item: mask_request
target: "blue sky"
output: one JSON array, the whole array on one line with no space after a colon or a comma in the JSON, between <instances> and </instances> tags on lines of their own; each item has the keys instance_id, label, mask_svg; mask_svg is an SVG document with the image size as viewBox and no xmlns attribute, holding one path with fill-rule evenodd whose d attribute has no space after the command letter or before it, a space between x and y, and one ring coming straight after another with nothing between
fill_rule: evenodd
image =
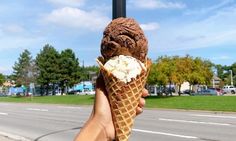
<instances>
[{"instance_id":1,"label":"blue sky","mask_svg":"<svg viewBox=\"0 0 236 141\"><path fill-rule=\"evenodd\" d=\"M8 74L12 74L12 67L22 51L27 48L31 53L34 58L47 42L60 51L67 48L73 49L81 63L83 59L86 66L96 64L95 58L100 55L100 42L102 37L102 33L105 27L111 20L112 0L35 0L0 0L0 73ZM211 60L215 64L230 65L236 61L236 0L127 0L127 17L135 18L139 22L145 33L149 42L149 51L148 56L154 60L163 55L178 55L183 56L187 54L196 57L200 57Z\"/></svg>"}]
</instances>

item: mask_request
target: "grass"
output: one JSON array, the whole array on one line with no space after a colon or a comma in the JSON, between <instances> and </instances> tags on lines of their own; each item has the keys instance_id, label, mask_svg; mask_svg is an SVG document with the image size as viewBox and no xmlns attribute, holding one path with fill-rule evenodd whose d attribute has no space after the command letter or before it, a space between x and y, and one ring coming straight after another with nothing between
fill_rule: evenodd
<instances>
[{"instance_id":1,"label":"grass","mask_svg":"<svg viewBox=\"0 0 236 141\"><path fill-rule=\"evenodd\" d=\"M196 110L200 110L219 111L225 111L236 112L236 96L180 96L182 97L176 96L172 96L174 97L151 97L147 98L146 103L146 107L153 108L160 108L177 109Z\"/></svg>"},{"instance_id":2,"label":"grass","mask_svg":"<svg viewBox=\"0 0 236 141\"><path fill-rule=\"evenodd\" d=\"M176 109L197 110L221 111L223 111L236 112L236 96L183 96L161 97L151 96L147 98L146 99L146 106L144 107L151 108L159 108ZM65 104L86 105L92 105L94 100L94 96L90 96L84 95L85 96L73 95L69 95L65 96L51 96L33 97L33 100L29 97L0 97L0 102L10 102L31 103L38 103L57 104Z\"/></svg>"},{"instance_id":3,"label":"grass","mask_svg":"<svg viewBox=\"0 0 236 141\"><path fill-rule=\"evenodd\" d=\"M0 97L0 102L10 102L27 103L37 103L54 104L68 104L85 105L89 105L93 104L94 98L94 96L82 95L84 96L67 95L65 96L36 96L32 98L30 97Z\"/></svg>"}]
</instances>

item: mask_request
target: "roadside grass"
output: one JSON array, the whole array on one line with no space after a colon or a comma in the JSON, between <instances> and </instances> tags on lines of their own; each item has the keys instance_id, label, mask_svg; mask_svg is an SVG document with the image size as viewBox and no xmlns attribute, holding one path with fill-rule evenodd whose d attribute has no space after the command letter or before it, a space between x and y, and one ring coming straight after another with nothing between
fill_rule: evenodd
<instances>
[{"instance_id":1,"label":"roadside grass","mask_svg":"<svg viewBox=\"0 0 236 141\"><path fill-rule=\"evenodd\" d=\"M85 105L90 105L92 104L94 100L94 96L85 95L81 96L77 95L68 95L64 96L37 96L30 98L32 97L15 97L17 96L9 97L0 97L0 102L9 102L26 103L37 103L54 104L68 104Z\"/></svg>"},{"instance_id":2,"label":"roadside grass","mask_svg":"<svg viewBox=\"0 0 236 141\"><path fill-rule=\"evenodd\" d=\"M149 96L146 100L146 108L158 108L175 109L196 110L221 111L236 112L236 96L179 96L160 97L154 96ZM85 105L92 105L94 101L94 96L88 95L68 95L64 96L39 96L31 98L32 97L0 97L0 102L9 102L28 103L35 103L56 104L64 104Z\"/></svg>"},{"instance_id":3,"label":"roadside grass","mask_svg":"<svg viewBox=\"0 0 236 141\"><path fill-rule=\"evenodd\" d=\"M153 97L148 97L146 101L146 107L151 108L161 108L176 109L195 110L202 110L217 111L221 111L236 112L236 96L177 96L167 97L163 97L151 96Z\"/></svg>"}]
</instances>

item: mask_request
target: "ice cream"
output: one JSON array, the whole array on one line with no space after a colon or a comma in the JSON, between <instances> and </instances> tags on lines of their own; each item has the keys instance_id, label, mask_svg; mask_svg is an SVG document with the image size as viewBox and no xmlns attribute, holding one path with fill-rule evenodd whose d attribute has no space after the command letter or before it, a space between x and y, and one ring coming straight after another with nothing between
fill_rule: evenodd
<instances>
[{"instance_id":1,"label":"ice cream","mask_svg":"<svg viewBox=\"0 0 236 141\"><path fill-rule=\"evenodd\" d=\"M141 74L142 69L145 70L146 70L146 68L143 63L135 58L134 58L130 56L118 55L120 56L116 56L108 60L104 66L106 70L112 73L116 78L125 83L127 83L131 81L131 80L136 78L139 74Z\"/></svg>"},{"instance_id":2,"label":"ice cream","mask_svg":"<svg viewBox=\"0 0 236 141\"><path fill-rule=\"evenodd\" d=\"M97 61L100 67L100 71L103 77L108 95L109 102L111 107L111 112L116 134L115 139L117 141L128 141L134 123L134 119L136 116L136 109L139 103L140 98L145 85L150 68L152 62L147 58L147 54L148 48L147 41L142 30L138 24L134 19L128 18L117 18L110 23L106 28L104 32L102 41L101 46L101 51L102 57L99 57Z\"/></svg>"},{"instance_id":3,"label":"ice cream","mask_svg":"<svg viewBox=\"0 0 236 141\"><path fill-rule=\"evenodd\" d=\"M139 25L134 19L130 18L118 18L114 20L106 27L106 28L103 34L103 38L101 44L101 53L105 60L106 61L115 56L122 55L132 56L133 57L143 62L145 61L148 49L148 43L143 31L142 30Z\"/></svg>"}]
</instances>

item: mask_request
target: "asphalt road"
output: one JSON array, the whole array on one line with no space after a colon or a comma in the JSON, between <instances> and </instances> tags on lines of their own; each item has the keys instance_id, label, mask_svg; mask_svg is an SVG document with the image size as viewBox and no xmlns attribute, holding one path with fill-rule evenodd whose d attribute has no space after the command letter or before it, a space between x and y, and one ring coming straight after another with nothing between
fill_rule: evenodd
<instances>
[{"instance_id":1,"label":"asphalt road","mask_svg":"<svg viewBox=\"0 0 236 141\"><path fill-rule=\"evenodd\" d=\"M149 110L145 109L144 113L137 117L130 140L131 141L203 141L236 141L236 113L224 113L191 111L175 110ZM4 132L22 136L32 140L33 141L72 141L76 134L77 134L89 115L92 107L82 106L49 105L41 104L26 104L4 103L0 103L0 132Z\"/></svg>"}]
</instances>

